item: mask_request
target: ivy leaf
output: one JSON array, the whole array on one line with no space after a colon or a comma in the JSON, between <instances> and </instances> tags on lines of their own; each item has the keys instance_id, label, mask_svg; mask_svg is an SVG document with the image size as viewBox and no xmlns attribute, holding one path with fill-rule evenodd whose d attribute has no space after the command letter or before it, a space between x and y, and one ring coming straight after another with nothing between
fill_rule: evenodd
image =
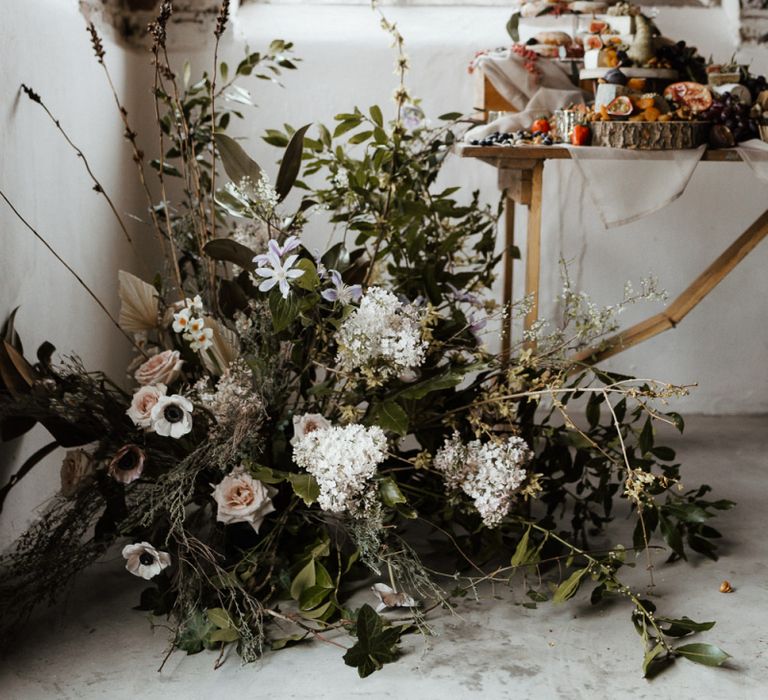
<instances>
[{"instance_id":1,"label":"ivy leaf","mask_svg":"<svg viewBox=\"0 0 768 700\"><path fill-rule=\"evenodd\" d=\"M294 493L302 499L307 506L312 505L316 501L319 496L320 491L319 486L314 476L306 473L290 473L287 477L293 487Z\"/></svg>"},{"instance_id":2,"label":"ivy leaf","mask_svg":"<svg viewBox=\"0 0 768 700\"><path fill-rule=\"evenodd\" d=\"M395 400L388 400L383 402L375 404L371 407L370 413L367 422L370 425L375 424L385 430L391 431L403 436L407 434L409 422L407 413Z\"/></svg>"},{"instance_id":3,"label":"ivy leaf","mask_svg":"<svg viewBox=\"0 0 768 700\"><path fill-rule=\"evenodd\" d=\"M188 654L194 654L198 653L204 649L206 645L206 641L211 633L215 630L215 627L201 611L197 610L188 617L179 631L175 642L177 647Z\"/></svg>"},{"instance_id":4,"label":"ivy leaf","mask_svg":"<svg viewBox=\"0 0 768 700\"><path fill-rule=\"evenodd\" d=\"M397 504L406 503L407 500L401 491L396 481L392 477L388 477L379 481L379 487L383 502L390 507L395 507Z\"/></svg>"},{"instance_id":5,"label":"ivy leaf","mask_svg":"<svg viewBox=\"0 0 768 700\"><path fill-rule=\"evenodd\" d=\"M291 597L295 600L299 600L304 591L314 586L316 581L315 564L314 559L310 559L306 565L300 570L291 583L290 592Z\"/></svg>"},{"instance_id":6,"label":"ivy leaf","mask_svg":"<svg viewBox=\"0 0 768 700\"><path fill-rule=\"evenodd\" d=\"M292 136L285 150L280 166L276 182L275 189L278 195L278 201L282 201L288 194L292 188L299 173L303 151L304 136L311 124L307 124L296 131Z\"/></svg>"},{"instance_id":7,"label":"ivy leaf","mask_svg":"<svg viewBox=\"0 0 768 700\"><path fill-rule=\"evenodd\" d=\"M693 643L675 648L676 653L690 660L703 665L719 667L731 656L718 647L714 645L706 643Z\"/></svg>"},{"instance_id":8,"label":"ivy leaf","mask_svg":"<svg viewBox=\"0 0 768 700\"><path fill-rule=\"evenodd\" d=\"M394 661L397 656L396 646L400 638L401 628L384 628L382 618L375 612L371 606L366 604L359 610L356 625L357 643L347 651L343 658L346 664L357 668L359 676L363 678L382 668L383 664Z\"/></svg>"}]
</instances>

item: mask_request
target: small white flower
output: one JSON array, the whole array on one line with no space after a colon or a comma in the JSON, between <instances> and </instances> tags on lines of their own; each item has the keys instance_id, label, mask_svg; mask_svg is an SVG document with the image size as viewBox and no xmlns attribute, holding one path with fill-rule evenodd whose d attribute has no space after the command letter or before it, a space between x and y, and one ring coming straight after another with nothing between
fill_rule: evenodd
<instances>
[{"instance_id":1,"label":"small white flower","mask_svg":"<svg viewBox=\"0 0 768 700\"><path fill-rule=\"evenodd\" d=\"M290 291L289 281L301 277L305 270L293 268L299 256L295 254L291 255L283 262L275 246L271 246L274 241L270 241L270 250L263 256L255 256L254 261L268 266L257 267L255 271L257 276L264 278L259 285L259 291L266 292L278 285L283 298L287 298Z\"/></svg>"},{"instance_id":2,"label":"small white flower","mask_svg":"<svg viewBox=\"0 0 768 700\"><path fill-rule=\"evenodd\" d=\"M344 283L339 272L335 270L330 270L330 277L333 286L321 292L321 296L326 300L332 302L339 302L343 307L360 300L362 294L362 287L358 284L350 286Z\"/></svg>"},{"instance_id":3,"label":"small white flower","mask_svg":"<svg viewBox=\"0 0 768 700\"><path fill-rule=\"evenodd\" d=\"M174 313L174 319L172 329L177 333L187 332L192 311L190 308L183 308L178 313Z\"/></svg>"},{"instance_id":4,"label":"small white flower","mask_svg":"<svg viewBox=\"0 0 768 700\"><path fill-rule=\"evenodd\" d=\"M167 389L166 385L160 383L155 385L141 386L135 393L132 399L131 406L127 409L126 413L133 423L138 427L150 430L152 421L150 413L161 397L167 395Z\"/></svg>"},{"instance_id":5,"label":"small white flower","mask_svg":"<svg viewBox=\"0 0 768 700\"><path fill-rule=\"evenodd\" d=\"M161 396L151 411L151 427L158 435L179 438L189 433L192 428L192 417L193 405L189 400L179 394L169 396Z\"/></svg>"},{"instance_id":6,"label":"small white flower","mask_svg":"<svg viewBox=\"0 0 768 700\"><path fill-rule=\"evenodd\" d=\"M331 423L325 417L320 414L305 414L301 416L293 415L293 423L294 435L289 444L296 445L298 441L302 439L307 435L316 430L331 428Z\"/></svg>"},{"instance_id":7,"label":"small white flower","mask_svg":"<svg viewBox=\"0 0 768 700\"><path fill-rule=\"evenodd\" d=\"M166 552L162 552L155 549L149 542L143 542L124 546L122 551L122 555L126 560L126 568L129 572L146 580L150 580L171 564L171 556Z\"/></svg>"},{"instance_id":8,"label":"small white flower","mask_svg":"<svg viewBox=\"0 0 768 700\"><path fill-rule=\"evenodd\" d=\"M375 583L371 589L372 591L380 601L375 612L381 612L386 609L390 608L411 607L416 607L418 604L412 597L402 592L398 592L389 586L383 583Z\"/></svg>"},{"instance_id":9,"label":"small white flower","mask_svg":"<svg viewBox=\"0 0 768 700\"><path fill-rule=\"evenodd\" d=\"M204 328L196 333L190 335L188 339L190 343L190 348L194 351L202 352L212 347L213 343L212 339L214 332L212 328Z\"/></svg>"},{"instance_id":10,"label":"small white flower","mask_svg":"<svg viewBox=\"0 0 768 700\"><path fill-rule=\"evenodd\" d=\"M205 327L205 322L203 318L198 317L190 318L187 330L187 333L194 336L202 331Z\"/></svg>"}]
</instances>

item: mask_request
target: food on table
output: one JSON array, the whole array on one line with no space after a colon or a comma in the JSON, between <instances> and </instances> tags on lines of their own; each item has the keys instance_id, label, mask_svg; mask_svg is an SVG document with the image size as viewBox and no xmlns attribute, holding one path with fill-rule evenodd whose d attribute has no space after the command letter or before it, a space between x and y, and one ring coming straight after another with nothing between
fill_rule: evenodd
<instances>
[{"instance_id":1,"label":"food on table","mask_svg":"<svg viewBox=\"0 0 768 700\"><path fill-rule=\"evenodd\" d=\"M713 100L712 94L708 87L699 83L685 81L671 84L665 88L663 95L668 100L678 106L683 106L688 108L694 113L703 112L711 107Z\"/></svg>"},{"instance_id":2,"label":"food on table","mask_svg":"<svg viewBox=\"0 0 768 700\"><path fill-rule=\"evenodd\" d=\"M531 129L532 132L538 132L544 134L550 133L551 127L548 119L544 118L540 118L535 120L532 124Z\"/></svg>"},{"instance_id":3,"label":"food on table","mask_svg":"<svg viewBox=\"0 0 768 700\"><path fill-rule=\"evenodd\" d=\"M709 139L710 145L715 148L722 148L733 147L736 143L735 138L731 130L727 126L720 124L714 124L710 130Z\"/></svg>"},{"instance_id":4,"label":"food on table","mask_svg":"<svg viewBox=\"0 0 768 700\"><path fill-rule=\"evenodd\" d=\"M605 74L604 79L607 84L626 86L628 83L628 79L626 75L620 69L616 68L609 71Z\"/></svg>"},{"instance_id":5,"label":"food on table","mask_svg":"<svg viewBox=\"0 0 768 700\"><path fill-rule=\"evenodd\" d=\"M748 105L752 105L753 100L750 91L746 86L736 83L727 83L710 87L716 95L724 95L729 92L734 98L739 100L743 104Z\"/></svg>"},{"instance_id":6,"label":"food on table","mask_svg":"<svg viewBox=\"0 0 768 700\"><path fill-rule=\"evenodd\" d=\"M643 66L647 64L655 55L655 50L653 38L653 26L651 20L641 14L635 18L636 32L632 44L626 52L627 57L636 65Z\"/></svg>"},{"instance_id":7,"label":"food on table","mask_svg":"<svg viewBox=\"0 0 768 700\"><path fill-rule=\"evenodd\" d=\"M512 146L533 145L550 146L554 144L554 139L549 133L535 132L528 130L518 130L514 132L495 132L486 136L481 139L476 139L469 141L470 145L479 146Z\"/></svg>"},{"instance_id":8,"label":"food on table","mask_svg":"<svg viewBox=\"0 0 768 700\"><path fill-rule=\"evenodd\" d=\"M535 43L539 44L557 46L566 46L571 44L575 40L568 34L561 31L541 31L534 38Z\"/></svg>"},{"instance_id":9,"label":"food on table","mask_svg":"<svg viewBox=\"0 0 768 700\"><path fill-rule=\"evenodd\" d=\"M607 105L606 110L610 116L622 117L631 115L634 109L632 101L629 96L621 95L615 98Z\"/></svg>"},{"instance_id":10,"label":"food on table","mask_svg":"<svg viewBox=\"0 0 768 700\"><path fill-rule=\"evenodd\" d=\"M591 130L589 126L586 125L576 124L571 133L571 144L575 146L584 146L589 144L591 137Z\"/></svg>"}]
</instances>

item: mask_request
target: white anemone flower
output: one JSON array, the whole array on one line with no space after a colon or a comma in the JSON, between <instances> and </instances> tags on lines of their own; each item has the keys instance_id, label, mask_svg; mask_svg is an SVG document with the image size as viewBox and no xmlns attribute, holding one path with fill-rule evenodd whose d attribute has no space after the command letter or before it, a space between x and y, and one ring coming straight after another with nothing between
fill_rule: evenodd
<instances>
[{"instance_id":1,"label":"white anemone flower","mask_svg":"<svg viewBox=\"0 0 768 700\"><path fill-rule=\"evenodd\" d=\"M122 551L122 555L126 560L126 568L129 572L146 580L150 580L171 564L171 556L166 552L157 551L149 542L142 542L125 546Z\"/></svg>"},{"instance_id":2,"label":"white anemone flower","mask_svg":"<svg viewBox=\"0 0 768 700\"><path fill-rule=\"evenodd\" d=\"M180 395L175 394L168 396L161 396L153 407L150 416L152 429L159 435L172 437L177 439L190 432L192 428L192 418L193 404L186 398Z\"/></svg>"}]
</instances>

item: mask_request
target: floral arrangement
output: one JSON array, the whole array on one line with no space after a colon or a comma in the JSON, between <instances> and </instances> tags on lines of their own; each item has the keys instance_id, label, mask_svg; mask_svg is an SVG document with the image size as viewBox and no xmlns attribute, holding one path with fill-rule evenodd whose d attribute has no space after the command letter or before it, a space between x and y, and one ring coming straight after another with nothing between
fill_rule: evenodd
<instances>
[{"instance_id":1,"label":"floral arrangement","mask_svg":"<svg viewBox=\"0 0 768 700\"><path fill-rule=\"evenodd\" d=\"M647 595L624 584L618 575L636 556L646 563L653 586L653 552L663 546L671 559L716 555L711 517L733 503L707 499L709 486L683 490L674 451L655 442L654 423L661 420L683 429L683 419L663 406L686 388L613 374L569 360L574 352L612 331L623 304L659 295L649 280L614 307L599 309L565 280L560 323L539 325L508 353L496 354L485 346L486 325L512 313L491 299L498 213L479 204L476 192L463 204L436 181L460 126L457 115L444 115L441 126L429 126L404 85L408 65L398 28L381 18L397 49L395 118L387 123L379 106L338 114L335 126L266 131L265 140L283 150L274 179L224 132L248 93L235 81L296 68L289 42L275 41L266 52L249 53L233 71L216 57L230 8L223 2L216 27L213 70L196 83L173 69L165 49L171 3L165 1L151 29L158 131L158 159L147 161L116 94L147 201L148 224L165 252L165 267L151 280L119 272L120 314L112 320L136 352L127 388L69 356L55 363L50 342L27 361L13 312L4 326L0 354L0 426L7 441L40 422L54 438L20 467L0 498L53 448L65 447L60 494L1 561L0 595L8 624L43 600L53 600L68 581L112 547L122 548L127 573L148 580L138 608L171 620L171 647L191 653L235 648L244 660L314 639L344 647L344 661L365 676L396 658L401 635L428 630L430 611L482 593L484 582L504 582L518 591L526 606L567 601L589 584L594 605L614 596L629 602L631 619L643 641L643 672L650 677L679 657L719 666L729 655L711 644L676 642L715 624L661 614ZM637 521L632 542L603 551L590 543L613 519L614 506L629 509ZM340 240L323 251L311 251L302 239L303 225L314 210L325 216ZM103 46L93 25L89 27L96 58L110 76ZM25 85L24 91L68 138L41 96ZM113 206L118 228L129 234Z\"/></svg>"}]
</instances>

